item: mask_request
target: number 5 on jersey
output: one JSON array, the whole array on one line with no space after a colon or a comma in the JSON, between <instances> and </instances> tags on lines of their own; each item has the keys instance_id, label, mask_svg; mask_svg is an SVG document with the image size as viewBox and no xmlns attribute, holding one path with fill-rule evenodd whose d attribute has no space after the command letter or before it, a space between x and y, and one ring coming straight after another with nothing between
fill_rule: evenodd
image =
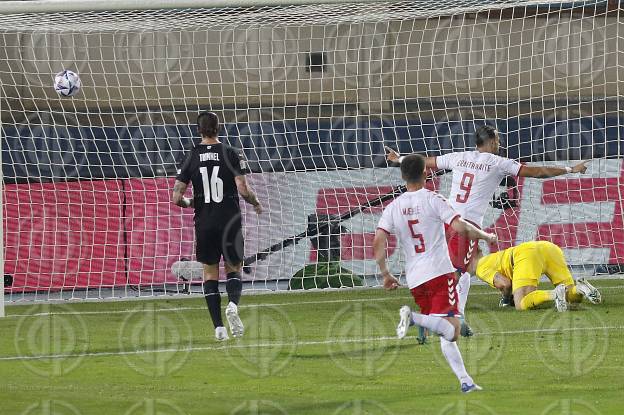
<instances>
[{"instance_id":1,"label":"number 5 on jersey","mask_svg":"<svg viewBox=\"0 0 624 415\"><path fill-rule=\"evenodd\" d=\"M422 234L418 233L416 233L414 229L414 225L418 224L420 222L416 219L414 220L408 220L408 224L412 238L416 241L415 246L415 251L416 253L420 253L425 252L426 247L425 246L425 242Z\"/></svg>"},{"instance_id":2,"label":"number 5 on jersey","mask_svg":"<svg viewBox=\"0 0 624 415\"><path fill-rule=\"evenodd\" d=\"M202 176L202 180L204 193L204 203L210 203L212 195L212 201L219 204L223 199L223 182L218 176L219 166L214 166L210 178L209 176L207 167L200 167L200 172Z\"/></svg>"}]
</instances>

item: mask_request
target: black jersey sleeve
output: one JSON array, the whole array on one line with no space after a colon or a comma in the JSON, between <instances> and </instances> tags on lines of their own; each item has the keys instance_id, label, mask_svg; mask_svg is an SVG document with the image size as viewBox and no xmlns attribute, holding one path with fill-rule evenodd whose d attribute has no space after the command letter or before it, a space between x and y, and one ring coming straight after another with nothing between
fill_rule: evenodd
<instances>
[{"instance_id":1,"label":"black jersey sleeve","mask_svg":"<svg viewBox=\"0 0 624 415\"><path fill-rule=\"evenodd\" d=\"M186 156L179 171L175 179L186 184L190 182L192 176L192 172L193 156L194 152L192 148Z\"/></svg>"},{"instance_id":2,"label":"black jersey sleeve","mask_svg":"<svg viewBox=\"0 0 624 415\"><path fill-rule=\"evenodd\" d=\"M241 176L250 173L247 162L246 158L242 150L234 148L229 148L229 157L231 169L234 176Z\"/></svg>"}]
</instances>

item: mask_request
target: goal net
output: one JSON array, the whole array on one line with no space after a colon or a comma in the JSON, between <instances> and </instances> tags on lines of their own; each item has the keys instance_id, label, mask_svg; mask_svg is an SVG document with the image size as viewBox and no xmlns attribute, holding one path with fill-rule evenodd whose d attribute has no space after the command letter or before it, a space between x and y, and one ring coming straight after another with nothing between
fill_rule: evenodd
<instances>
[{"instance_id":1,"label":"goal net","mask_svg":"<svg viewBox=\"0 0 624 415\"><path fill-rule=\"evenodd\" d=\"M543 180L519 179L516 190L500 187L518 199L515 209L489 208L484 224L500 236L496 250L533 239L549 239L562 247L576 273L592 275L624 263L619 75L621 66L620 9L604 1L589 1L572 3L468 0L457 2L384 2L148 10L0 14L1 45L3 194L5 273L14 279L6 290L8 301L121 297L186 292L201 275L194 262L193 212L172 205L171 194L177 166L197 137L194 123L199 110L212 110L224 121L219 137L225 142L243 149L252 171L249 179L266 211L259 216L243 205L245 255L250 258L244 289L284 289L335 286L337 273L339 285L379 286L371 241L382 209L389 200L358 212L358 207L393 190L401 182L399 172L385 161L384 144L405 153L419 152L430 156L472 148L474 128L488 122L500 130L506 155L519 161L571 166L573 160L590 159L588 174ZM83 89L73 98L59 97L52 86L53 75L67 68L79 74ZM392 270L400 274L403 262L394 240L388 248ZM447 195L451 178L442 174L429 184ZM254 256L274 245L270 255Z\"/></svg>"}]
</instances>

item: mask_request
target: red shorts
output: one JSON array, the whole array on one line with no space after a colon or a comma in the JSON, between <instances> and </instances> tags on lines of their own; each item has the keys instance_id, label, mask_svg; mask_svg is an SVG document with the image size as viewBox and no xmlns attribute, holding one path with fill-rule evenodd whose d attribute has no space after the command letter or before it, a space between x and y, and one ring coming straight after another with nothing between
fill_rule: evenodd
<instances>
[{"instance_id":1,"label":"red shorts","mask_svg":"<svg viewBox=\"0 0 624 415\"><path fill-rule=\"evenodd\" d=\"M446 237L451 261L454 267L462 272L465 272L472 258L479 248L478 247L478 240L468 238L458 233L449 226L445 224Z\"/></svg>"},{"instance_id":2,"label":"red shorts","mask_svg":"<svg viewBox=\"0 0 624 415\"><path fill-rule=\"evenodd\" d=\"M420 313L430 315L449 317L455 316L460 314L458 310L458 298L455 283L455 276L452 272L435 278L410 290L413 297L416 303L420 308Z\"/></svg>"}]
</instances>

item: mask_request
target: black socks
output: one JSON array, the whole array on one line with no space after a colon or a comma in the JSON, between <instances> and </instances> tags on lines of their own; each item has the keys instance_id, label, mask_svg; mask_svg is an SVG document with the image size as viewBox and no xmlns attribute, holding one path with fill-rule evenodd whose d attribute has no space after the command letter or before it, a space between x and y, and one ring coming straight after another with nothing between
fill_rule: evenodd
<instances>
[{"instance_id":1,"label":"black socks","mask_svg":"<svg viewBox=\"0 0 624 415\"><path fill-rule=\"evenodd\" d=\"M226 289L228 296L229 301L234 303L234 304L238 305L241 296L242 288L242 283L241 276L239 272L232 272L227 274Z\"/></svg>"},{"instance_id":2,"label":"black socks","mask_svg":"<svg viewBox=\"0 0 624 415\"><path fill-rule=\"evenodd\" d=\"M206 303L215 328L223 325L222 317L221 312L221 297L218 288L218 281L214 280L208 280L203 282L203 285Z\"/></svg>"}]
</instances>

